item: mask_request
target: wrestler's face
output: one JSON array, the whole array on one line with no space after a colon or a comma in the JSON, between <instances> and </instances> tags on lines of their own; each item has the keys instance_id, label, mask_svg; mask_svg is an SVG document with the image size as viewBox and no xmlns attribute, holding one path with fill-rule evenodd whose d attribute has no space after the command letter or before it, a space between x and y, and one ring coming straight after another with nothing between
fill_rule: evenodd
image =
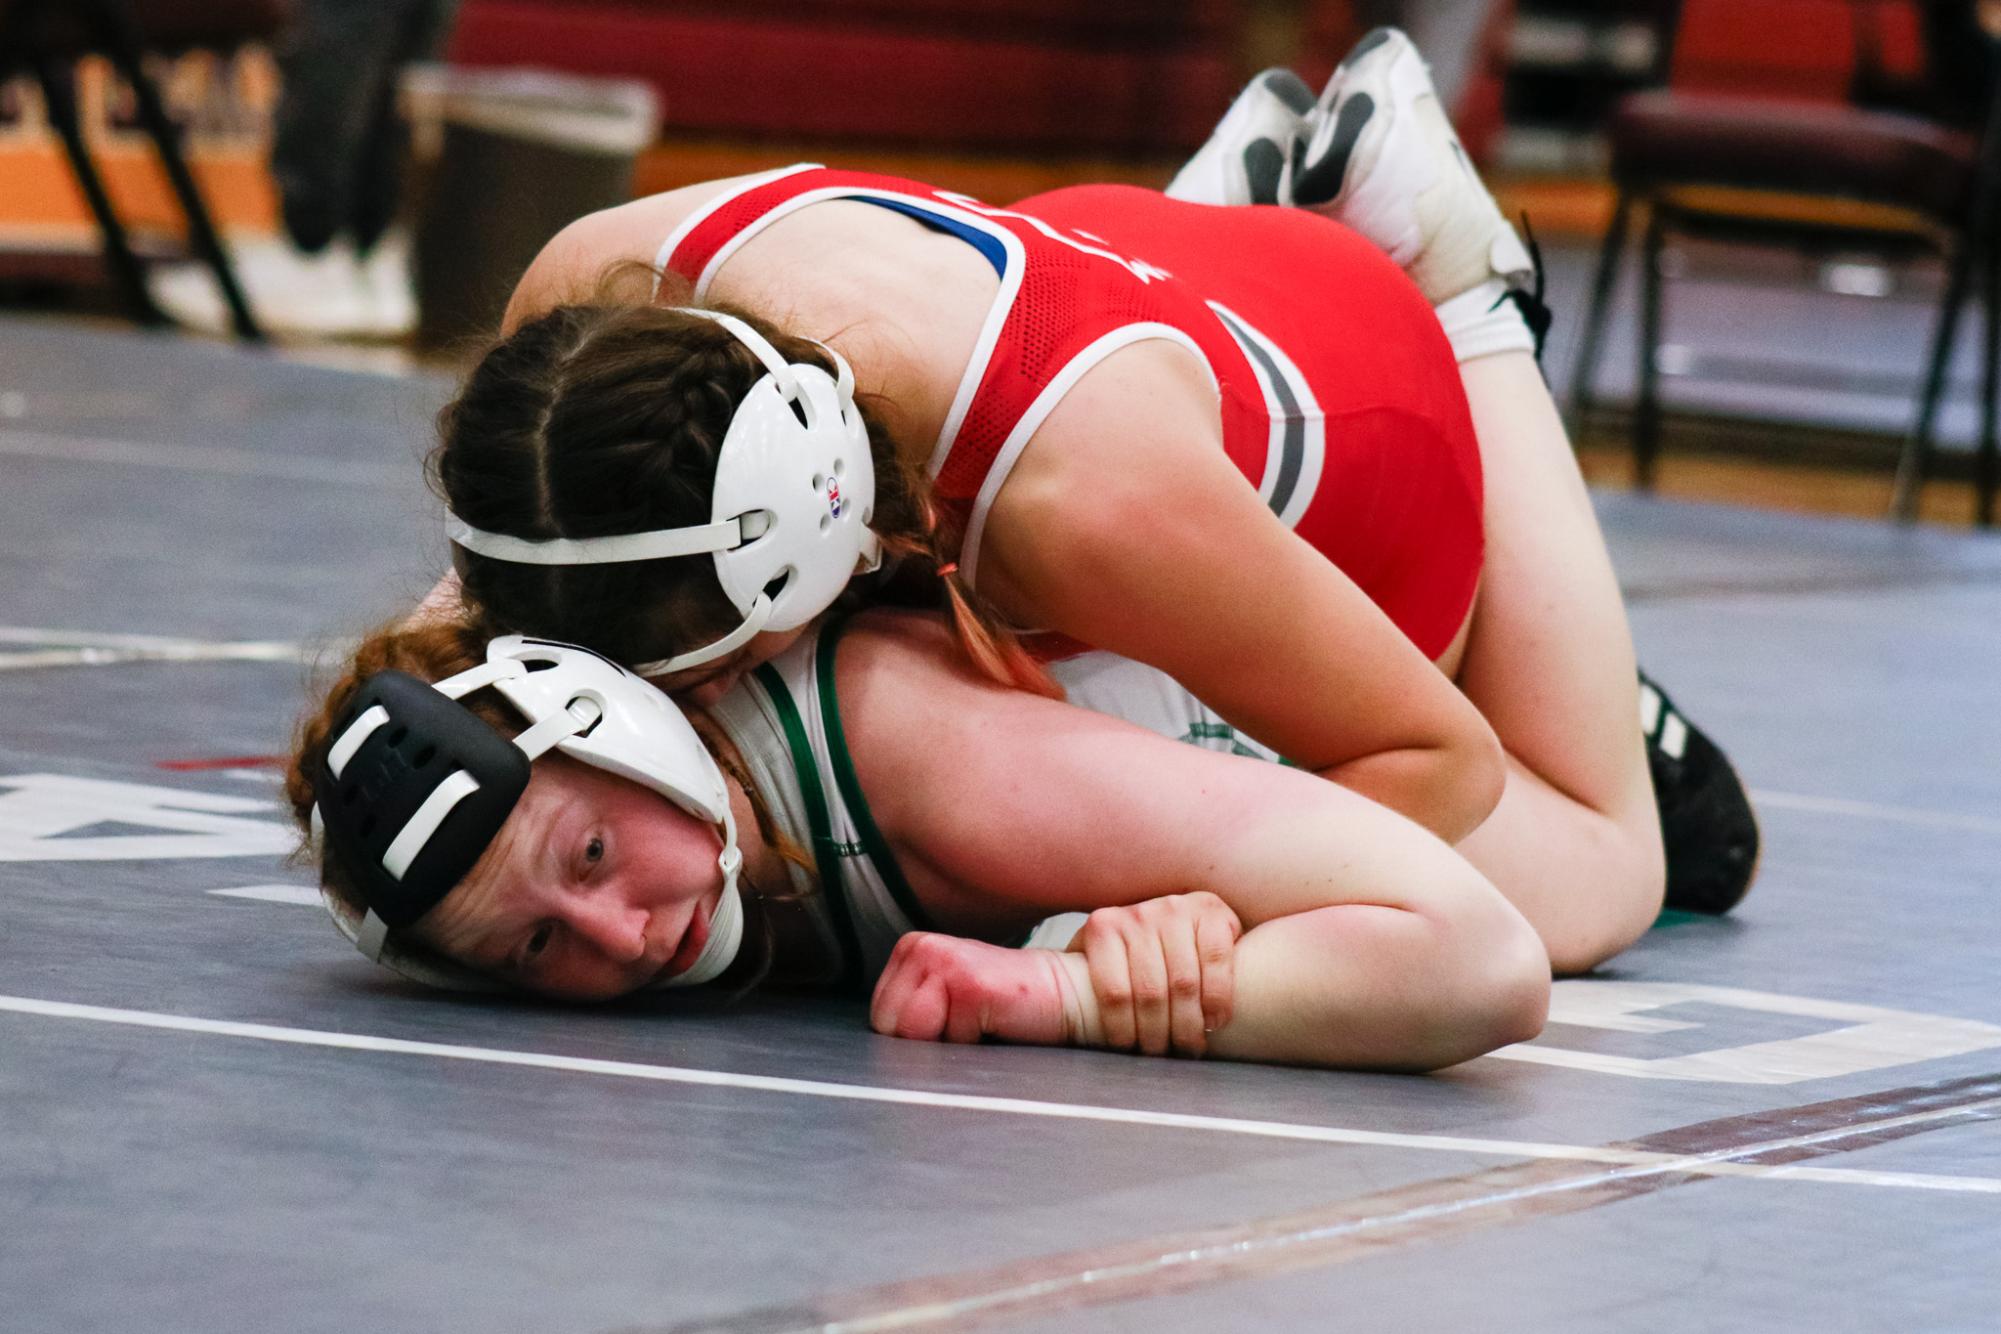
<instances>
[{"instance_id":1,"label":"wrestler's face","mask_svg":"<svg viewBox=\"0 0 2001 1334\"><path fill-rule=\"evenodd\" d=\"M555 754L536 761L528 787L494 840L466 879L417 925L420 938L444 955L528 990L564 999L599 1000L630 992L685 970L699 958L722 887L719 831L640 785Z\"/></svg>"},{"instance_id":2,"label":"wrestler's face","mask_svg":"<svg viewBox=\"0 0 2001 1334\"><path fill-rule=\"evenodd\" d=\"M752 669L780 655L801 637L805 627L785 631L760 633L732 655L678 672L648 679L677 698L703 709L711 708Z\"/></svg>"}]
</instances>

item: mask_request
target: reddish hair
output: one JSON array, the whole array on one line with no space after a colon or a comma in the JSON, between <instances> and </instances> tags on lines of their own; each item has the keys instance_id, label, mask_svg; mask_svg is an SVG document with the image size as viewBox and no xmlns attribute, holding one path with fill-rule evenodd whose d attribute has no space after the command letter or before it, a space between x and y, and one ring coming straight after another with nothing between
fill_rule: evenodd
<instances>
[{"instance_id":1,"label":"reddish hair","mask_svg":"<svg viewBox=\"0 0 2001 1334\"><path fill-rule=\"evenodd\" d=\"M335 678L298 723L284 777L284 793L302 837L300 859L317 859L323 886L358 915L368 909L344 868L311 844L310 829L315 793L311 779L332 740L335 727L364 681L382 671L398 670L425 681L439 681L475 667L485 659L486 635L463 621L393 622L363 637ZM767 845L786 860L816 874L812 858L780 829L736 748L709 716L683 705L684 712L722 768L748 795L757 828ZM478 690L461 702L500 733L511 738L521 730L521 722L488 691ZM760 897L779 899L792 897L785 888L758 889Z\"/></svg>"}]
</instances>

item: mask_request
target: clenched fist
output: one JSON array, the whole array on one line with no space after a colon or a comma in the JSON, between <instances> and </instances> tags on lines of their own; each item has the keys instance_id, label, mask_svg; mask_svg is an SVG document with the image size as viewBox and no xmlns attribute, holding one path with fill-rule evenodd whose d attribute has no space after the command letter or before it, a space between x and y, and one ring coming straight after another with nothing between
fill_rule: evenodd
<instances>
[{"instance_id":1,"label":"clenched fist","mask_svg":"<svg viewBox=\"0 0 2001 1334\"><path fill-rule=\"evenodd\" d=\"M901 936L874 991L870 1024L878 1033L912 1039L975 1042L987 1037L1018 1043L1058 1045L1077 1040L1075 1006L1067 1006L1063 958L1051 950L1007 948L937 933L915 932Z\"/></svg>"}]
</instances>

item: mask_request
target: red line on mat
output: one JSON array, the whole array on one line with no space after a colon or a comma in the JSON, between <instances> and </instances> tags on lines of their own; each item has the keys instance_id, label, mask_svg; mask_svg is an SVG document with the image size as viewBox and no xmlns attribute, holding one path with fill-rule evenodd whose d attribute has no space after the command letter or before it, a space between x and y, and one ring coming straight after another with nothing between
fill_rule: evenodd
<instances>
[{"instance_id":1,"label":"red line on mat","mask_svg":"<svg viewBox=\"0 0 2001 1334\"><path fill-rule=\"evenodd\" d=\"M164 770L179 772L192 772L252 768L273 768L282 766L285 762L285 757L272 755L195 758L157 761L155 767Z\"/></svg>"}]
</instances>

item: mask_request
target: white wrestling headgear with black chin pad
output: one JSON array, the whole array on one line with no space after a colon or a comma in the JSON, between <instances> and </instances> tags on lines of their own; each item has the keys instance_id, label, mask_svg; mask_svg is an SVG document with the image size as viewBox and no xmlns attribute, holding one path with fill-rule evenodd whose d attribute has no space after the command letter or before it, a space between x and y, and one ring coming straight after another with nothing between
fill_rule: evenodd
<instances>
[{"instance_id":1,"label":"white wrestling headgear with black chin pad","mask_svg":"<svg viewBox=\"0 0 2001 1334\"><path fill-rule=\"evenodd\" d=\"M499 990L495 980L398 937L454 889L492 841L525 789L532 762L551 749L649 788L696 817L722 828L722 889L704 947L691 967L654 985L680 988L714 980L733 961L742 943L743 919L738 877L742 858L725 782L715 759L671 698L629 671L586 649L512 634L489 642L486 663L433 685L397 671L381 672L363 682L314 773L313 831L353 879L369 910L361 915L324 889L322 896L340 931L368 957L425 984L456 989ZM487 686L501 694L529 726L510 743L457 700Z\"/></svg>"},{"instance_id":2,"label":"white wrestling headgear with black chin pad","mask_svg":"<svg viewBox=\"0 0 2001 1334\"><path fill-rule=\"evenodd\" d=\"M621 535L533 540L478 530L453 515L450 539L473 553L508 562L544 565L604 564L713 553L719 582L744 619L729 635L702 647L635 668L645 676L675 672L729 655L760 632L802 627L829 607L856 573L876 570L881 560L880 541L870 528L877 490L866 426L854 402L854 377L848 362L830 348L837 375L809 363L789 363L770 342L740 318L720 312L682 306L677 310L719 323L754 353L768 370L737 406L718 453L710 524Z\"/></svg>"}]
</instances>

